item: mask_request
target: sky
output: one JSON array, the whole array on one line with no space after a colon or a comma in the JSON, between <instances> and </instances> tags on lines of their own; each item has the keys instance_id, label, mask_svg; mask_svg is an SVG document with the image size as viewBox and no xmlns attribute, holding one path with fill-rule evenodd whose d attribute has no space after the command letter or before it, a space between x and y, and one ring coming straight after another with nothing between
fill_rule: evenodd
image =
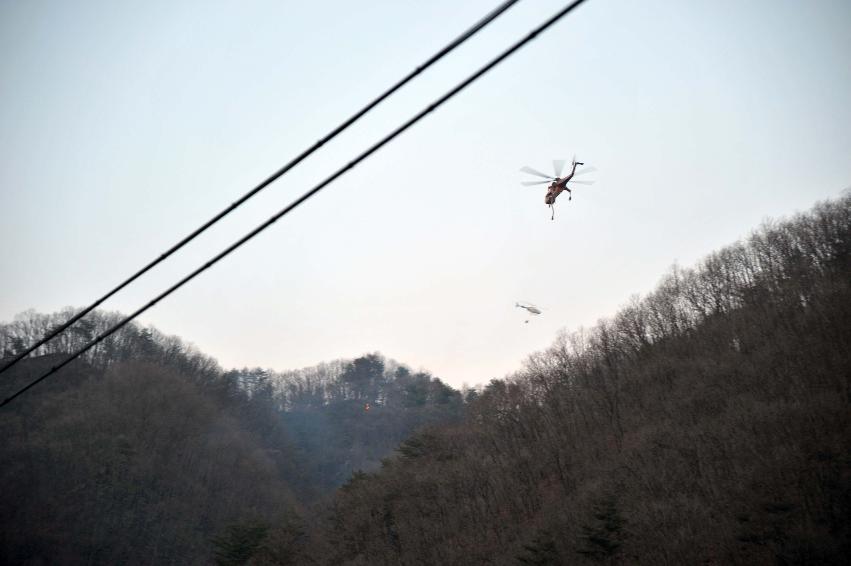
<instances>
[{"instance_id":1,"label":"sky","mask_svg":"<svg viewBox=\"0 0 851 566\"><path fill-rule=\"evenodd\" d=\"M291 214L143 315L140 321L192 343L227 367L264 367L282 371L376 351L416 369L426 369L454 386L482 383L518 371L527 355L548 346L560 330L574 330L615 314L635 294L648 294L672 264L693 265L712 251L746 236L767 218L782 218L838 195L851 181L851 4L845 0L768 1L590 0L553 28ZM326 2L236 1L0 1L0 322L30 308L43 312L88 305L238 198L444 46L495 6L496 0ZM132 312L346 163L561 8L559 1L525 0L317 153L104 306L108 311ZM548 172L553 161L574 156L597 169L594 185L559 198L552 222L542 187L522 187L524 164ZM544 311L527 324L517 300L532 301Z\"/></svg>"}]
</instances>

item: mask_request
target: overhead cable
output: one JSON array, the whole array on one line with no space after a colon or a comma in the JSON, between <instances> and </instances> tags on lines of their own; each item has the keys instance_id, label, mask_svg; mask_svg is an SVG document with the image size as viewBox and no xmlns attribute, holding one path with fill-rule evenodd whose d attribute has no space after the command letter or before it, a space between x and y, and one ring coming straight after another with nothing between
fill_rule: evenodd
<instances>
[{"instance_id":1,"label":"overhead cable","mask_svg":"<svg viewBox=\"0 0 851 566\"><path fill-rule=\"evenodd\" d=\"M145 305L110 328L39 377L0 403L1 408L72 361L152 307L204 271L237 249L340 177L464 89L564 17L586 0L575 0L530 32L524 37L424 109L348 163L251 231Z\"/></svg>"},{"instance_id":2,"label":"overhead cable","mask_svg":"<svg viewBox=\"0 0 851 566\"><path fill-rule=\"evenodd\" d=\"M0 374L9 369L38 348L54 338L111 297L173 254L266 187L278 179L302 161L345 130L363 116L414 78L474 35L520 0L509 0L502 3L450 43L382 94L337 127L230 205L127 279L64 323L53 329L40 340L12 358L9 362L0 369Z\"/></svg>"}]
</instances>

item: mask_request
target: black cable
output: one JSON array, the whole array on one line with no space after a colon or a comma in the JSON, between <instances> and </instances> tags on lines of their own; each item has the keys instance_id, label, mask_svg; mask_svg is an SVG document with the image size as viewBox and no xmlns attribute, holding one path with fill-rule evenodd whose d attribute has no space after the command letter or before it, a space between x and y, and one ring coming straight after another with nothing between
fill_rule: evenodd
<instances>
[{"instance_id":1,"label":"black cable","mask_svg":"<svg viewBox=\"0 0 851 566\"><path fill-rule=\"evenodd\" d=\"M248 241L351 169L413 125L532 40L540 33L554 24L586 0L575 0L483 67L399 127L320 183L237 241L132 314L98 336L61 363L51 368L48 372L4 400L0 405L4 406L25 392L78 357L166 297Z\"/></svg>"},{"instance_id":2,"label":"black cable","mask_svg":"<svg viewBox=\"0 0 851 566\"><path fill-rule=\"evenodd\" d=\"M208 221L112 290L49 333L35 344L16 356L0 369L0 374L7 370L41 346L61 333L112 296L180 249L263 189L282 176L329 141L345 130L360 118L422 72L459 46L519 1L520 0L508 0L497 7L465 32L381 95L310 147Z\"/></svg>"}]
</instances>

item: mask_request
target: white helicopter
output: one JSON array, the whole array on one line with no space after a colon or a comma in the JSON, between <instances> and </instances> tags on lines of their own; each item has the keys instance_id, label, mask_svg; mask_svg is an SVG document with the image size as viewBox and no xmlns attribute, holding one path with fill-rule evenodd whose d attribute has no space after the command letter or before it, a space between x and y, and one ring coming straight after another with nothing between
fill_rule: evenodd
<instances>
[{"instance_id":1,"label":"white helicopter","mask_svg":"<svg viewBox=\"0 0 851 566\"><path fill-rule=\"evenodd\" d=\"M531 303L523 301L515 302L515 307L525 309L529 313L536 316L542 314L542 310L538 307ZM528 319L523 322L528 324L529 320Z\"/></svg>"},{"instance_id":2,"label":"white helicopter","mask_svg":"<svg viewBox=\"0 0 851 566\"><path fill-rule=\"evenodd\" d=\"M540 181L522 182L521 184L525 186L532 186L550 183L545 198L545 203L551 208L552 212L551 220L554 220L554 203L557 197L561 192L566 191L569 193L569 200L572 200L572 193L571 188L567 183L590 185L595 181L583 180L573 180L574 176L581 175L595 171L595 167L588 167L576 172L577 165L585 165L581 162L577 162L574 155L571 172L565 177L561 179L561 174L566 160L553 160L553 164L555 176L550 176L527 166L522 167L520 171L545 178L545 181Z\"/></svg>"}]
</instances>

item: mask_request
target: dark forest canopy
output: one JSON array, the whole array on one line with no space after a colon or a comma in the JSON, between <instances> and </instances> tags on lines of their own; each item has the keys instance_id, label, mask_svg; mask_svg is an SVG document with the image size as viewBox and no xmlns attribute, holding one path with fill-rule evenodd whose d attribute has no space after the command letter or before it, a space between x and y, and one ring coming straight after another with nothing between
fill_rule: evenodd
<instances>
[{"instance_id":1,"label":"dark forest canopy","mask_svg":"<svg viewBox=\"0 0 851 566\"><path fill-rule=\"evenodd\" d=\"M160 562L242 564L654 564L667 563L840 564L851 551L851 195L783 221L767 223L746 239L711 254L694 268L673 268L650 295L634 298L615 315L590 328L559 335L551 347L530 356L520 372L462 396L425 372L416 372L374 354L285 373L256 369L226 371L182 341L132 326L0 417L2 491L0 561L80 563ZM0 350L11 354L66 317L27 314L0 328ZM101 312L90 325L21 367L11 378L20 382L117 315Z\"/></svg>"}]
</instances>

